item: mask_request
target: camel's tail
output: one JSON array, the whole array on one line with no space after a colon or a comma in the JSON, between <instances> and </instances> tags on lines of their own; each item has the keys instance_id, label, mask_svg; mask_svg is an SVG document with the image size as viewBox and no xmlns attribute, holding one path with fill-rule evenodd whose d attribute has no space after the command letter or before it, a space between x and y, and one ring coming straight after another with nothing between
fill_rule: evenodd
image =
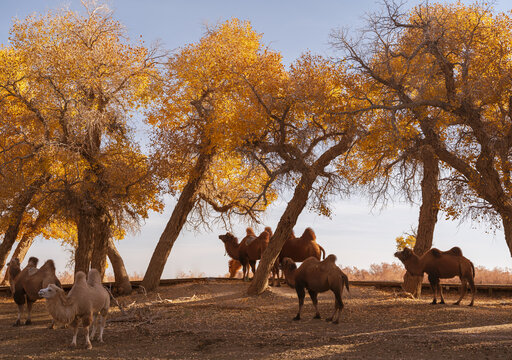
<instances>
[{"instance_id":1,"label":"camel's tail","mask_svg":"<svg viewBox=\"0 0 512 360\"><path fill-rule=\"evenodd\" d=\"M470 262L472 269L472 276L474 280L475 277L475 270L474 265L470 260Z\"/></svg>"},{"instance_id":2,"label":"camel's tail","mask_svg":"<svg viewBox=\"0 0 512 360\"><path fill-rule=\"evenodd\" d=\"M318 245L322 254L322 260L326 259L325 258L325 255L326 253L323 247L319 245Z\"/></svg>"},{"instance_id":3,"label":"camel's tail","mask_svg":"<svg viewBox=\"0 0 512 360\"><path fill-rule=\"evenodd\" d=\"M349 287L349 283L348 276L344 273L342 273L342 277L344 282L344 284L348 292L350 292Z\"/></svg>"}]
</instances>

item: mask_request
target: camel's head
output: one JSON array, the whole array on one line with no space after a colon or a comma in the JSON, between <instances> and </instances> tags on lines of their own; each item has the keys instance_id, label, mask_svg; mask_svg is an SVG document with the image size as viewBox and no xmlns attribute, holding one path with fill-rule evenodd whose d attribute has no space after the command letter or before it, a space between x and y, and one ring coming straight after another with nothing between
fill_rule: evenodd
<instances>
[{"instance_id":1,"label":"camel's head","mask_svg":"<svg viewBox=\"0 0 512 360\"><path fill-rule=\"evenodd\" d=\"M18 258L14 258L12 259L11 259L9 263L6 265L12 268L20 268L20 262Z\"/></svg>"},{"instance_id":2,"label":"camel's head","mask_svg":"<svg viewBox=\"0 0 512 360\"><path fill-rule=\"evenodd\" d=\"M48 299L56 296L63 290L56 285L54 284L49 284L47 287L40 290L39 290L38 294L40 297Z\"/></svg>"},{"instance_id":3,"label":"camel's head","mask_svg":"<svg viewBox=\"0 0 512 360\"><path fill-rule=\"evenodd\" d=\"M219 239L224 243L226 244L231 243L236 244L238 243L238 239L232 234L228 232L229 233L227 233L223 235L219 235Z\"/></svg>"},{"instance_id":4,"label":"camel's head","mask_svg":"<svg viewBox=\"0 0 512 360\"><path fill-rule=\"evenodd\" d=\"M399 251L395 252L394 256L398 258L399 260L403 262L407 260L413 255L413 251L410 249L406 247L401 251Z\"/></svg>"},{"instance_id":5,"label":"camel's head","mask_svg":"<svg viewBox=\"0 0 512 360\"><path fill-rule=\"evenodd\" d=\"M38 261L39 261L38 258L34 257L30 257L27 264L28 267L37 267Z\"/></svg>"},{"instance_id":6,"label":"camel's head","mask_svg":"<svg viewBox=\"0 0 512 360\"><path fill-rule=\"evenodd\" d=\"M283 259L281 263L281 267L283 271L292 271L296 269L297 268L296 264L291 258L287 257L283 258Z\"/></svg>"}]
</instances>

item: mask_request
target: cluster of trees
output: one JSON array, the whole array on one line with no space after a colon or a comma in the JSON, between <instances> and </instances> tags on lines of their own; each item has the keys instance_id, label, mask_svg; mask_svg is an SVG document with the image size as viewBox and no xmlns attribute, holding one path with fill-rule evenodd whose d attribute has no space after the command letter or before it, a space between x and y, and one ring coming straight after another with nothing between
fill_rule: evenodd
<instances>
[{"instance_id":1,"label":"cluster of trees","mask_svg":"<svg viewBox=\"0 0 512 360\"><path fill-rule=\"evenodd\" d=\"M451 217L469 216L496 224L500 219L512 254L512 203L511 194L512 99L511 88L512 20L505 14L496 14L487 6L423 4L406 11L393 3L386 3L381 12L368 18L367 29L354 38L346 31L334 31L331 38L341 57L334 60L307 53L286 67L279 53L265 46L249 22L232 19L207 30L199 42L182 47L171 55L128 40L122 26L105 6L89 6L83 16L70 10L33 16L13 23L9 46L0 48L0 229L5 235L0 247L0 269L3 265L17 240L18 244L12 255L22 259L36 236L59 239L74 246L75 271L95 268L104 273L107 255L111 261L120 292L129 292L130 284L114 242L147 217L150 210L163 210L162 194L171 193L178 201L155 249L142 283L147 290L155 289L176 239L187 222L208 223L214 220L229 225L235 216L255 221L283 189L290 189L293 195L279 221L248 292L262 293L273 263L306 204L323 216L330 216L329 200L351 187L361 188L378 202L400 193L413 200L422 195L415 251L420 254L430 249L439 209ZM138 145L134 119L140 112L154 129L148 154ZM408 278L405 285L417 294L419 278Z\"/></svg>"}]
</instances>

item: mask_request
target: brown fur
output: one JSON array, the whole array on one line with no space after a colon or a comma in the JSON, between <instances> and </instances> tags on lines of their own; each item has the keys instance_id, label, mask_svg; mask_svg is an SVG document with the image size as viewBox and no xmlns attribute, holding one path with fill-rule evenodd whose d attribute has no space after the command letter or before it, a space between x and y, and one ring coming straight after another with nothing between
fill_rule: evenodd
<instances>
[{"instance_id":1,"label":"brown fur","mask_svg":"<svg viewBox=\"0 0 512 360\"><path fill-rule=\"evenodd\" d=\"M272 285L275 285L275 278L277 274L277 286L280 286L279 265L286 256L296 262L301 262L310 257L314 257L318 259L325 258L325 251L316 241L316 236L314 232L311 228L306 228L301 237L297 238L292 231L289 237L284 244L278 257L278 261L274 265L272 277Z\"/></svg>"},{"instance_id":2,"label":"brown fur","mask_svg":"<svg viewBox=\"0 0 512 360\"><path fill-rule=\"evenodd\" d=\"M219 237L224 243L227 253L231 258L240 262L243 268L243 276L244 280L249 280L249 264L254 275L256 269L255 265L256 261L260 259L262 254L268 245L271 232L270 228L267 227L258 237L255 237L254 232L251 227L246 229L246 235L239 244L237 238L229 232L224 235L219 235Z\"/></svg>"},{"instance_id":3,"label":"brown fur","mask_svg":"<svg viewBox=\"0 0 512 360\"><path fill-rule=\"evenodd\" d=\"M91 269L86 280L86 274L80 271L75 274L75 281L72 288L67 295L63 290L53 285L39 291L39 295L47 299L47 305L50 313L55 320L67 324L71 324L74 330L73 340L71 345L76 347L76 339L78 331L78 325L81 322L86 332L86 340L87 348L91 350L92 346L89 337L89 326L92 324L91 338L94 339L95 332L98 326L98 321L100 321L99 341L103 342L102 336L110 303L110 297L107 291L101 283L101 278L99 272L95 269Z\"/></svg>"},{"instance_id":4,"label":"brown fur","mask_svg":"<svg viewBox=\"0 0 512 360\"><path fill-rule=\"evenodd\" d=\"M305 289L307 289L316 311L314 319L320 319L320 315L317 304L318 304L317 297L318 293L330 290L335 294L335 307L333 315L325 321L331 321L336 324L339 323L339 317L344 306L342 300L342 295L344 286L349 291L349 283L348 278L336 264L336 256L331 254L325 260L321 261L314 257L310 257L303 261L298 269L293 259L285 257L282 264L287 284L296 290L299 302L299 310L294 320L300 320L301 311L304 303L305 293Z\"/></svg>"},{"instance_id":5,"label":"brown fur","mask_svg":"<svg viewBox=\"0 0 512 360\"><path fill-rule=\"evenodd\" d=\"M434 294L434 298L432 304L437 304L437 291L439 291L441 300L440 304L444 304L444 300L440 283L440 279L451 278L459 275L461 282L460 297L455 304L459 305L466 292L468 283L471 289L472 297L469 306L473 306L475 291L474 279L475 273L473 263L468 259L463 256L460 248L456 247L444 252L433 248L420 257L414 253L411 249L407 248L394 254L404 265L408 272L415 276L422 276L426 272Z\"/></svg>"},{"instance_id":6,"label":"brown fur","mask_svg":"<svg viewBox=\"0 0 512 360\"><path fill-rule=\"evenodd\" d=\"M242 265L238 260L230 259L228 263L229 269L230 278L235 278L238 272L242 267Z\"/></svg>"},{"instance_id":7,"label":"brown fur","mask_svg":"<svg viewBox=\"0 0 512 360\"><path fill-rule=\"evenodd\" d=\"M12 281L10 278L10 285L13 290L13 298L18 307L18 317L14 325L18 327L21 323L21 316L23 312L23 307L26 302L27 305L27 319L25 325L31 325L31 312L32 304L40 298L37 291L51 284L55 284L61 286L60 282L56 276L55 271L55 266L53 260L48 260L37 270L38 259L34 257L30 257L27 265L23 270L19 271L19 260L15 259L10 261L8 272L11 274L17 274Z\"/></svg>"}]
</instances>

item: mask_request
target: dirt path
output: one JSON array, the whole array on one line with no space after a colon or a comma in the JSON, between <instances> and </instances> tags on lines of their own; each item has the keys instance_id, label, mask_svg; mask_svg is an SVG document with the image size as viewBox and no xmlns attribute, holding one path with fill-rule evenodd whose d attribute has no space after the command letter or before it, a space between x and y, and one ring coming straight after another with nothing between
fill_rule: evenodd
<instances>
[{"instance_id":1,"label":"dirt path","mask_svg":"<svg viewBox=\"0 0 512 360\"><path fill-rule=\"evenodd\" d=\"M77 350L69 347L72 335L70 329L47 330L50 319L42 300L34 305L33 326L12 327L16 314L16 306L10 298L0 298L0 330L1 358L46 359L50 358L81 359L91 358L110 359L124 358L173 359L413 359L512 359L512 303L510 298L477 297L475 307L444 305L431 306L428 293L421 302L398 297L391 292L353 286L350 293L344 297L345 305L340 324L336 325L313 319L313 307L307 297L302 321L292 321L297 309L296 295L292 289L285 287L271 289L258 298L245 296L246 285L241 282L202 281L160 288L158 293L147 295L138 294L119 299L128 311L125 316L116 308L111 309L110 320L105 331L105 344L93 343L93 350L85 351L83 332L79 333ZM319 297L320 311L324 318L333 310L333 296L326 293ZM456 293L450 293L446 299L452 304L456 299ZM462 303L470 302L468 297Z\"/></svg>"}]
</instances>

